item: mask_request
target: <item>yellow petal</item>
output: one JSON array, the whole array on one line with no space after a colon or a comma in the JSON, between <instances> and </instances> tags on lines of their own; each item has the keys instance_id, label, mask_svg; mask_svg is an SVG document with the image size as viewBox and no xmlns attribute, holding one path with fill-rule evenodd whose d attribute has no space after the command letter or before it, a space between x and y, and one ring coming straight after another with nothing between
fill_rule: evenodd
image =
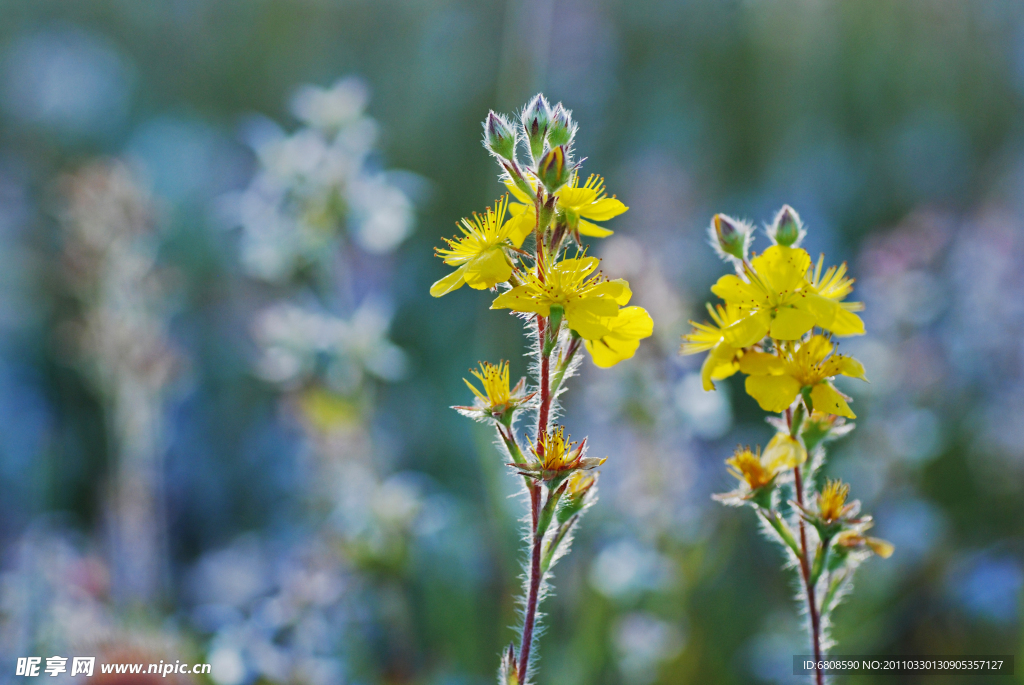
<instances>
[{"instance_id":1,"label":"yellow petal","mask_svg":"<svg viewBox=\"0 0 1024 685\"><path fill-rule=\"evenodd\" d=\"M808 312L790 307L780 307L771 323L769 331L771 337L780 340L794 340L798 339L815 325L815 317Z\"/></svg>"},{"instance_id":2,"label":"yellow petal","mask_svg":"<svg viewBox=\"0 0 1024 685\"><path fill-rule=\"evenodd\" d=\"M577 332L583 339L598 340L611 332L606 320L616 316L618 307L613 300L601 298L586 298L570 302L565 309L565 316L568 327Z\"/></svg>"},{"instance_id":3,"label":"yellow petal","mask_svg":"<svg viewBox=\"0 0 1024 685\"><path fill-rule=\"evenodd\" d=\"M559 205L563 208L569 208L578 211L583 207L589 205L595 201L597 197L597 193L593 188L564 186L555 193L558 198Z\"/></svg>"},{"instance_id":4,"label":"yellow petal","mask_svg":"<svg viewBox=\"0 0 1024 685\"><path fill-rule=\"evenodd\" d=\"M703 363L701 371L702 384L704 391L713 391L715 387L712 381L726 378L734 374L738 370L739 366L735 359L737 350L722 342L711 350Z\"/></svg>"},{"instance_id":5,"label":"yellow petal","mask_svg":"<svg viewBox=\"0 0 1024 685\"><path fill-rule=\"evenodd\" d=\"M507 223L508 235L509 240L517 247L520 247L524 241L533 231L536 225L536 218L531 206L530 211L525 211L513 216Z\"/></svg>"},{"instance_id":6,"label":"yellow petal","mask_svg":"<svg viewBox=\"0 0 1024 685\"><path fill-rule=\"evenodd\" d=\"M536 300L531 297L532 290L529 286L524 285L513 288L501 294L492 302L491 309L510 309L521 312L538 313L546 317L550 312L550 305Z\"/></svg>"},{"instance_id":7,"label":"yellow petal","mask_svg":"<svg viewBox=\"0 0 1024 685\"><path fill-rule=\"evenodd\" d=\"M818 364L827 356L832 352L834 345L829 339L821 335L814 335L806 342L801 345L798 352L799 357L804 366L813 366Z\"/></svg>"},{"instance_id":8,"label":"yellow petal","mask_svg":"<svg viewBox=\"0 0 1024 685\"><path fill-rule=\"evenodd\" d=\"M464 276L465 266L463 266L435 282L430 289L430 294L434 297L440 297L459 288L465 283Z\"/></svg>"},{"instance_id":9,"label":"yellow petal","mask_svg":"<svg viewBox=\"0 0 1024 685\"><path fill-rule=\"evenodd\" d=\"M837 415L852 419L856 418L843 395L838 392L829 382L823 382L814 386L811 392L811 399L815 410Z\"/></svg>"},{"instance_id":10,"label":"yellow petal","mask_svg":"<svg viewBox=\"0 0 1024 685\"><path fill-rule=\"evenodd\" d=\"M493 287L498 283L503 283L508 281L512 273L512 269L502 249L489 249L466 264L464 277L467 285L474 289L481 290Z\"/></svg>"},{"instance_id":11,"label":"yellow petal","mask_svg":"<svg viewBox=\"0 0 1024 685\"><path fill-rule=\"evenodd\" d=\"M721 276L711 289L713 293L728 303L750 308L765 303L766 298L761 290L735 275L730 275Z\"/></svg>"},{"instance_id":12,"label":"yellow petal","mask_svg":"<svg viewBox=\"0 0 1024 685\"><path fill-rule=\"evenodd\" d=\"M755 399L763 410L771 412L782 412L790 406L801 390L800 382L788 375L767 375L765 376L748 376L745 382L745 387L748 394Z\"/></svg>"},{"instance_id":13,"label":"yellow petal","mask_svg":"<svg viewBox=\"0 0 1024 685\"><path fill-rule=\"evenodd\" d=\"M832 355L822 366L822 371L828 376L845 375L867 381L863 365L857 360L851 357L842 355Z\"/></svg>"},{"instance_id":14,"label":"yellow petal","mask_svg":"<svg viewBox=\"0 0 1024 685\"><path fill-rule=\"evenodd\" d=\"M533 204L533 200L526 193L516 186L513 182L506 180L505 185L509 192L521 203L528 206ZM513 214L515 213L510 205L509 209Z\"/></svg>"},{"instance_id":15,"label":"yellow petal","mask_svg":"<svg viewBox=\"0 0 1024 685\"><path fill-rule=\"evenodd\" d=\"M813 292L803 292L796 297L791 298L789 303L799 309L807 312L815 318L815 324L820 327L828 329L833 325L836 315L843 309L837 302Z\"/></svg>"},{"instance_id":16,"label":"yellow petal","mask_svg":"<svg viewBox=\"0 0 1024 685\"><path fill-rule=\"evenodd\" d=\"M800 248L794 248L777 245L772 245L762 254L751 260L751 264L757 273L771 289L780 294L794 292L805 284L805 279L811 260L806 251Z\"/></svg>"},{"instance_id":17,"label":"yellow petal","mask_svg":"<svg viewBox=\"0 0 1024 685\"><path fill-rule=\"evenodd\" d=\"M617 199L606 197L586 206L580 207L579 212L580 216L597 221L605 221L620 215L627 211L629 208Z\"/></svg>"},{"instance_id":18,"label":"yellow petal","mask_svg":"<svg viewBox=\"0 0 1024 685\"><path fill-rule=\"evenodd\" d=\"M600 260L594 257L582 257L578 258L573 258L565 259L559 262L552 267L552 271L558 271L564 273L576 272L582 277L590 274L599 266Z\"/></svg>"},{"instance_id":19,"label":"yellow petal","mask_svg":"<svg viewBox=\"0 0 1024 685\"><path fill-rule=\"evenodd\" d=\"M888 541L877 538L867 537L865 540L865 544L877 555L882 558L888 558L894 553L895 549L894 545Z\"/></svg>"},{"instance_id":20,"label":"yellow petal","mask_svg":"<svg viewBox=\"0 0 1024 685\"><path fill-rule=\"evenodd\" d=\"M865 335L865 330L863 320L856 314L840 306L832 322L827 328L838 336L844 336Z\"/></svg>"},{"instance_id":21,"label":"yellow petal","mask_svg":"<svg viewBox=\"0 0 1024 685\"><path fill-rule=\"evenodd\" d=\"M615 279L615 280L603 282L592 287L587 290L587 297L611 297L619 306L628 304L632 294L628 282L623 279Z\"/></svg>"},{"instance_id":22,"label":"yellow petal","mask_svg":"<svg viewBox=\"0 0 1024 685\"><path fill-rule=\"evenodd\" d=\"M739 362L739 370L746 374L759 376L766 375L782 375L785 371L785 366L783 360L776 356L768 353L753 351L743 355Z\"/></svg>"},{"instance_id":23,"label":"yellow petal","mask_svg":"<svg viewBox=\"0 0 1024 685\"><path fill-rule=\"evenodd\" d=\"M770 313L766 310L758 310L750 313L734 322L722 330L723 337L728 344L736 348L745 348L761 341L769 331L770 323Z\"/></svg>"},{"instance_id":24,"label":"yellow petal","mask_svg":"<svg viewBox=\"0 0 1024 685\"><path fill-rule=\"evenodd\" d=\"M769 472L774 474L780 470L793 468L805 462L807 458L807 453L803 444L786 433L777 433L766 446L762 459Z\"/></svg>"},{"instance_id":25,"label":"yellow petal","mask_svg":"<svg viewBox=\"0 0 1024 685\"><path fill-rule=\"evenodd\" d=\"M612 230L604 228L588 221L580 219L578 222L578 230L581 235L590 237L603 238L613 234Z\"/></svg>"},{"instance_id":26,"label":"yellow petal","mask_svg":"<svg viewBox=\"0 0 1024 685\"><path fill-rule=\"evenodd\" d=\"M639 339L621 339L611 336L606 336L598 340L584 340L586 348L590 354L595 365L601 368L608 368L622 361L633 357L639 346Z\"/></svg>"},{"instance_id":27,"label":"yellow petal","mask_svg":"<svg viewBox=\"0 0 1024 685\"><path fill-rule=\"evenodd\" d=\"M609 327L612 331L611 336L626 339L642 339L653 335L653 320L646 310L639 306L623 307L614 319L610 322Z\"/></svg>"}]
</instances>

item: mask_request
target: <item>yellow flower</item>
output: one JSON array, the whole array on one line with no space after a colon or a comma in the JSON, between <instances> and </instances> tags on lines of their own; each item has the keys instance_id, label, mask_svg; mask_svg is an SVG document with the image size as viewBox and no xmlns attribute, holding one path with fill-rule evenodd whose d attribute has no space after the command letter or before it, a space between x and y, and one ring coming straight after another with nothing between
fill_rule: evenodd
<instances>
[{"instance_id":1,"label":"yellow flower","mask_svg":"<svg viewBox=\"0 0 1024 685\"><path fill-rule=\"evenodd\" d=\"M510 309L514 311L549 316L551 305L562 305L567 325L584 339L597 340L612 333L609 323L612 318L617 317L620 305L626 305L632 295L626 280L619 279L608 281L599 274L593 273L600 263L597 258L581 256L573 259L566 259L539 273L535 270L526 275L526 282L498 296L491 305L491 309Z\"/></svg>"},{"instance_id":2,"label":"yellow flower","mask_svg":"<svg viewBox=\"0 0 1024 685\"><path fill-rule=\"evenodd\" d=\"M771 484L780 473L800 465L807 457L799 442L792 439L787 434L779 433L769 443L763 454L758 446L754 452L748 447L737 447L732 457L725 461L731 474L739 480L752 492Z\"/></svg>"},{"instance_id":3,"label":"yellow flower","mask_svg":"<svg viewBox=\"0 0 1024 685\"><path fill-rule=\"evenodd\" d=\"M779 471L770 467L772 465L766 465L762 460L760 447L758 446L755 453L751 451L749 447L737 448L733 456L725 461L731 474L746 485L752 490L758 489L772 482Z\"/></svg>"},{"instance_id":4,"label":"yellow flower","mask_svg":"<svg viewBox=\"0 0 1024 685\"><path fill-rule=\"evenodd\" d=\"M839 374L866 380L863 365L851 357L835 354L833 342L820 334L799 345L797 351L781 357L762 352L749 352L740 359L739 366L743 373L749 374L745 384L747 393L757 401L763 410L774 412L781 412L788 408L804 388L810 388L810 398L814 409L848 418L856 418L845 398L828 380Z\"/></svg>"},{"instance_id":5,"label":"yellow flower","mask_svg":"<svg viewBox=\"0 0 1024 685\"><path fill-rule=\"evenodd\" d=\"M459 227L464 236L445 240L449 247L435 250L447 265L458 267L454 272L434 283L430 290L432 296L439 297L458 289L464 284L479 290L491 288L497 284L508 281L513 271L513 266L505 251L506 246L520 247L522 240L513 234L513 221L505 221L508 199L506 195L493 209L488 208L483 216L474 213L472 220L463 218Z\"/></svg>"},{"instance_id":6,"label":"yellow flower","mask_svg":"<svg viewBox=\"0 0 1024 685\"><path fill-rule=\"evenodd\" d=\"M744 311L746 315L724 330L726 341L735 348L743 348L753 345L768 335L779 340L797 340L814 326L831 330L839 314L842 324L841 331L848 330L848 323L840 311L845 311L836 300L819 294L807 277L811 262L809 255L804 249L773 245L762 254L753 258L746 272L747 280L735 275L723 275L712 288L713 292L728 303Z\"/></svg>"},{"instance_id":7,"label":"yellow flower","mask_svg":"<svg viewBox=\"0 0 1024 685\"><path fill-rule=\"evenodd\" d=\"M579 186L579 174L574 174L569 183L554 193L557 199L555 214L564 216L570 230L577 231L582 235L593 237L605 237L614 232L593 223L593 221L607 221L627 211L628 207L614 197L606 197L603 178L596 175L590 175L582 187ZM510 181L505 182L510 193L520 202L510 204L509 209L514 225L513 231L520 243L532 232L536 225L536 208L532 199L524 192Z\"/></svg>"},{"instance_id":8,"label":"yellow flower","mask_svg":"<svg viewBox=\"0 0 1024 685\"><path fill-rule=\"evenodd\" d=\"M463 380L476 397L475 406L460 406L454 407L465 415L478 419L495 418L500 420L507 415L510 410L515 410L533 397L534 393L525 393L525 378L521 379L514 387L510 387L509 362L504 361L494 365L484 361L479 363L479 370L471 369L470 373L481 383L481 390L467 379Z\"/></svg>"},{"instance_id":9,"label":"yellow flower","mask_svg":"<svg viewBox=\"0 0 1024 685\"><path fill-rule=\"evenodd\" d=\"M604 320L603 324L609 329L609 333L597 339L585 339L584 343L596 366L603 368L608 368L620 362L633 357L639 345L640 340L651 336L653 332L653 321L647 311L637 305L619 309L617 316Z\"/></svg>"},{"instance_id":10,"label":"yellow flower","mask_svg":"<svg viewBox=\"0 0 1024 685\"><path fill-rule=\"evenodd\" d=\"M812 288L819 294L839 303L840 308L836 313L835 319L829 328L834 333L840 336L861 335L865 333L863 321L854 312L863 310L864 306L862 302L843 302L846 296L853 290L854 279L846 277L847 266L845 262L837 266L830 267L822 273L824 255L820 255L811 279Z\"/></svg>"},{"instance_id":11,"label":"yellow flower","mask_svg":"<svg viewBox=\"0 0 1024 685\"><path fill-rule=\"evenodd\" d=\"M628 207L614 197L606 197L603 178L594 174L590 175L582 187L578 186L579 175L575 173L569 183L555 193L557 198L557 211L564 212L569 229L591 237L606 237L614 232L586 220L599 221L607 221L627 211Z\"/></svg>"},{"instance_id":12,"label":"yellow flower","mask_svg":"<svg viewBox=\"0 0 1024 685\"><path fill-rule=\"evenodd\" d=\"M845 504L850 488L848 484L844 484L839 480L829 480L818 496L818 505L819 515L824 523L829 524L836 522L850 512L853 506Z\"/></svg>"},{"instance_id":13,"label":"yellow flower","mask_svg":"<svg viewBox=\"0 0 1024 685\"><path fill-rule=\"evenodd\" d=\"M894 545L888 541L863 535L863 533L872 526L870 522L855 529L843 531L836 535L833 543L835 547L846 551L866 548L882 558L889 558L895 551Z\"/></svg>"},{"instance_id":14,"label":"yellow flower","mask_svg":"<svg viewBox=\"0 0 1024 685\"><path fill-rule=\"evenodd\" d=\"M721 380L732 376L739 368L738 361L741 351L725 341L724 330L744 316L744 310L732 305L718 305L714 307L708 302L707 308L713 322L701 324L694 321L690 322L694 329L682 338L681 354L690 355L710 351L702 366L701 373L704 391L714 390L714 380Z\"/></svg>"},{"instance_id":15,"label":"yellow flower","mask_svg":"<svg viewBox=\"0 0 1024 685\"><path fill-rule=\"evenodd\" d=\"M569 441L564 432L564 427L560 427L555 431L541 433L536 445L530 445L534 460L530 465L510 464L519 468L523 474L544 480L560 479L580 470L591 470L603 464L607 460L586 457L586 440L579 444Z\"/></svg>"},{"instance_id":16,"label":"yellow flower","mask_svg":"<svg viewBox=\"0 0 1024 685\"><path fill-rule=\"evenodd\" d=\"M507 406L511 396L509 376L509 363L505 361L495 365L485 362L480 362L480 370L471 369L470 371L481 383L484 392L479 391L468 379L462 379L478 399L490 408Z\"/></svg>"}]
</instances>

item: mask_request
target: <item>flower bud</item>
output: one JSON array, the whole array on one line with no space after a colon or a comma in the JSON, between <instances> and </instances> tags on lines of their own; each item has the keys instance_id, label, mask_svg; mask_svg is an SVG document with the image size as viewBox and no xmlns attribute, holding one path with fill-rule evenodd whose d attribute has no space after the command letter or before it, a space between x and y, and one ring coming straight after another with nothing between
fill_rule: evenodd
<instances>
[{"instance_id":1,"label":"flower bud","mask_svg":"<svg viewBox=\"0 0 1024 685\"><path fill-rule=\"evenodd\" d=\"M784 205L777 214L772 224L767 231L770 238L777 244L788 247L798 247L806 233L799 216L789 205Z\"/></svg>"},{"instance_id":2,"label":"flower bud","mask_svg":"<svg viewBox=\"0 0 1024 685\"><path fill-rule=\"evenodd\" d=\"M550 129L548 135L548 144L552 147L571 144L576 131L576 125L572 120L571 115L571 111L567 109L559 102L552 111Z\"/></svg>"},{"instance_id":3,"label":"flower bud","mask_svg":"<svg viewBox=\"0 0 1024 685\"><path fill-rule=\"evenodd\" d=\"M547 191L552 194L568 182L570 173L570 169L566 157L566 150L563 145L548 151L540 161L537 168L537 176Z\"/></svg>"},{"instance_id":4,"label":"flower bud","mask_svg":"<svg viewBox=\"0 0 1024 685\"><path fill-rule=\"evenodd\" d=\"M530 149L533 161L539 159L543 152L546 139L551 123L551 113L548 103L542 94L538 94L528 103L521 115L521 121Z\"/></svg>"},{"instance_id":5,"label":"flower bud","mask_svg":"<svg viewBox=\"0 0 1024 685\"><path fill-rule=\"evenodd\" d=\"M712 245L720 256L724 258L733 258L745 261L753 228L748 224L720 213L714 215L709 231Z\"/></svg>"},{"instance_id":6,"label":"flower bud","mask_svg":"<svg viewBox=\"0 0 1024 685\"><path fill-rule=\"evenodd\" d=\"M502 655L499 676L499 685L519 685L518 669L514 644L510 643L507 650Z\"/></svg>"},{"instance_id":7,"label":"flower bud","mask_svg":"<svg viewBox=\"0 0 1024 685\"><path fill-rule=\"evenodd\" d=\"M506 160L510 160L514 158L517 135L512 126L500 115L491 110L483 124L484 130L484 137L483 142L486 149L494 155Z\"/></svg>"}]
</instances>

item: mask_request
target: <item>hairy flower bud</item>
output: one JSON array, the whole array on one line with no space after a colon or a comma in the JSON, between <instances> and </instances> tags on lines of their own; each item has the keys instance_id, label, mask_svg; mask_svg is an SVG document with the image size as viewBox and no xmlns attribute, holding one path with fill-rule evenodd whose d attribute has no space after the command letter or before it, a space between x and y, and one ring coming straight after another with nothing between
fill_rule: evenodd
<instances>
[{"instance_id":1,"label":"hairy flower bud","mask_svg":"<svg viewBox=\"0 0 1024 685\"><path fill-rule=\"evenodd\" d=\"M709 231L712 245L720 256L727 259L731 257L742 261L746 259L752 233L752 226L744 222L720 213L714 215Z\"/></svg>"},{"instance_id":2,"label":"hairy flower bud","mask_svg":"<svg viewBox=\"0 0 1024 685\"><path fill-rule=\"evenodd\" d=\"M499 685L519 685L519 681L517 659L514 644L510 643L508 648L502 656L499 674Z\"/></svg>"},{"instance_id":3,"label":"hairy flower bud","mask_svg":"<svg viewBox=\"0 0 1024 685\"><path fill-rule=\"evenodd\" d=\"M537 176L548 192L552 194L568 182L570 174L570 169L567 162L565 146L559 146L547 152L540 161L537 168Z\"/></svg>"},{"instance_id":4,"label":"hairy flower bud","mask_svg":"<svg viewBox=\"0 0 1024 685\"><path fill-rule=\"evenodd\" d=\"M799 216L796 211L788 205L784 205L777 214L772 224L767 231L770 238L777 244L788 247L798 247L806 233Z\"/></svg>"},{"instance_id":5,"label":"hairy flower bud","mask_svg":"<svg viewBox=\"0 0 1024 685\"><path fill-rule=\"evenodd\" d=\"M559 102L552 111L550 129L548 135L548 144L552 147L571 144L576 132L576 126L571 117L571 111L567 109Z\"/></svg>"},{"instance_id":6,"label":"hairy flower bud","mask_svg":"<svg viewBox=\"0 0 1024 685\"><path fill-rule=\"evenodd\" d=\"M500 115L491 110L483 124L484 132L483 142L486 149L494 155L506 160L510 160L514 158L517 135L513 127Z\"/></svg>"},{"instance_id":7,"label":"hairy flower bud","mask_svg":"<svg viewBox=\"0 0 1024 685\"><path fill-rule=\"evenodd\" d=\"M528 103L521 115L521 121L525 135L529 143L530 150L533 160L538 160L543 153L546 139L551 123L551 113L549 105L543 94L538 94Z\"/></svg>"}]
</instances>

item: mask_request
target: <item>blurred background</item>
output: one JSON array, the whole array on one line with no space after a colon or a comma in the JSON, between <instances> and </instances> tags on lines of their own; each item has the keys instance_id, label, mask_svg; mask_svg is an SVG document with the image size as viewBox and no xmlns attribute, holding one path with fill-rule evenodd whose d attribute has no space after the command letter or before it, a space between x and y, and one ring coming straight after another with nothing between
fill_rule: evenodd
<instances>
[{"instance_id":1,"label":"blurred background","mask_svg":"<svg viewBox=\"0 0 1024 685\"><path fill-rule=\"evenodd\" d=\"M436 301L427 290L446 270L431 252L458 220L500 196L495 167L480 145L480 123L490 108L511 113L539 90L575 111L584 172L598 172L630 209L596 247L611 275L627 277L657 326L634 359L602 372L587 362L568 395L566 426L609 460L573 554L558 565L541 645L541 683L793 683L791 655L808 651L790 576L747 512L719 507L709 496L733 487L722 463L737 443L763 443L771 435L756 404L733 382L703 394L698 359L677 356L678 341L724 268L705 243L705 227L716 210L764 223L786 202L809 224L808 251L851 264L869 335L842 344L866 365L871 384L849 383L859 428L833 448L829 472L847 479L897 553L862 567L853 597L835 613L839 654L1019 654L1024 570L1024 11L1012 0L781 0L777 2L562 0L176 0L172 2L5 0L0 28L0 682L12 682L16 656L97 655L99 660L212 662L217 685L370 683L462 685L493 682L499 650L515 636L521 506L488 431L447 408L470 400L461 379L477 360L512 359L513 375L525 372L520 324L467 288ZM846 682L915 682L910 678L860 676ZM927 676L934 683L973 682L968 678Z\"/></svg>"}]
</instances>

